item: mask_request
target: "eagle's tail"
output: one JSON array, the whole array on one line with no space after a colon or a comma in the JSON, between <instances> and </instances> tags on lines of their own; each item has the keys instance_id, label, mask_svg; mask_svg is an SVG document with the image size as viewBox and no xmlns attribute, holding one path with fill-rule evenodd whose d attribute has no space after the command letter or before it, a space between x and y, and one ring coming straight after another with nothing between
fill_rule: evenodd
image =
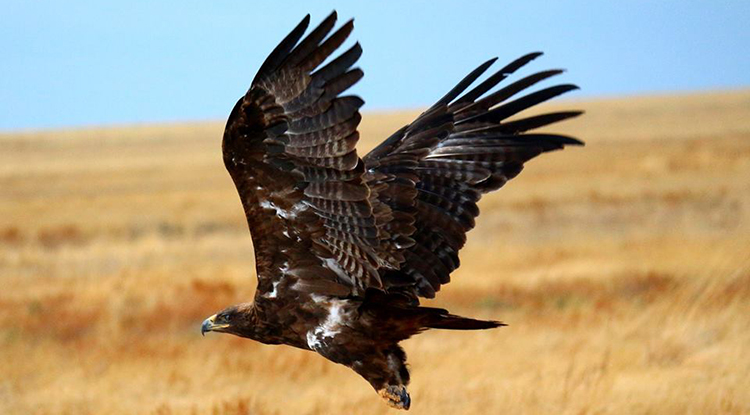
<instances>
[{"instance_id":1,"label":"eagle's tail","mask_svg":"<svg viewBox=\"0 0 750 415\"><path fill-rule=\"evenodd\" d=\"M508 325L499 321L489 320L479 320L471 318L456 316L449 314L448 315L431 322L424 327L434 329L459 330L477 330L494 329L495 327L506 326Z\"/></svg>"},{"instance_id":2,"label":"eagle's tail","mask_svg":"<svg viewBox=\"0 0 750 415\"><path fill-rule=\"evenodd\" d=\"M427 318L423 326L425 328L434 329L457 330L478 330L493 329L497 327L508 325L499 321L489 320L481 320L449 314L448 311L439 308L419 307L420 310L424 310Z\"/></svg>"},{"instance_id":3,"label":"eagle's tail","mask_svg":"<svg viewBox=\"0 0 750 415\"><path fill-rule=\"evenodd\" d=\"M379 291L368 291L367 299L363 304L360 312L373 312L377 319L388 324L384 324L385 330L384 336L392 337L398 341L402 340L427 329L468 330L480 330L506 326L503 322L491 320L481 320L459 316L449 313L446 309L420 306L410 302L410 297L402 297L395 294L385 294Z\"/></svg>"}]
</instances>

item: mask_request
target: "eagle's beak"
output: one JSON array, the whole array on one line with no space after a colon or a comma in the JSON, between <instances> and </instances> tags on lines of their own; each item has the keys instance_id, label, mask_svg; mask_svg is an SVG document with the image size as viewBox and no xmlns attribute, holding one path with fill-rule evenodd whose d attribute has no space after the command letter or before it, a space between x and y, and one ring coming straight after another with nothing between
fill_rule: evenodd
<instances>
[{"instance_id":1,"label":"eagle's beak","mask_svg":"<svg viewBox=\"0 0 750 415\"><path fill-rule=\"evenodd\" d=\"M202 324L201 329L201 333L204 337L206 332L211 332L214 327L214 323L216 316L217 315L212 315L212 316L206 319Z\"/></svg>"},{"instance_id":2,"label":"eagle's beak","mask_svg":"<svg viewBox=\"0 0 750 415\"><path fill-rule=\"evenodd\" d=\"M219 318L220 323L217 323L217 314L215 314L206 319L202 324L201 328L201 332L204 337L206 332L227 332L226 328L227 329L231 327L231 324L225 323L220 322L224 319Z\"/></svg>"},{"instance_id":3,"label":"eagle's beak","mask_svg":"<svg viewBox=\"0 0 750 415\"><path fill-rule=\"evenodd\" d=\"M201 330L202 335L206 336L205 335L206 332L214 331L215 332L223 332L230 327L230 324L220 324L222 323L217 324L216 321L217 315L215 314L208 318L202 323Z\"/></svg>"}]
</instances>

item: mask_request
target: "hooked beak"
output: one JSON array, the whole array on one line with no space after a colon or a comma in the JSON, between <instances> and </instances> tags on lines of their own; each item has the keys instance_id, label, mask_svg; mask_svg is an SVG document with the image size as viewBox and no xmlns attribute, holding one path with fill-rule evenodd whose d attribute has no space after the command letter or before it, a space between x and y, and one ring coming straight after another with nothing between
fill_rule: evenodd
<instances>
[{"instance_id":1,"label":"hooked beak","mask_svg":"<svg viewBox=\"0 0 750 415\"><path fill-rule=\"evenodd\" d=\"M212 316L208 318L202 323L201 329L201 333L204 337L206 332L215 331L220 331L230 326L227 324L215 324L216 315L212 315Z\"/></svg>"}]
</instances>

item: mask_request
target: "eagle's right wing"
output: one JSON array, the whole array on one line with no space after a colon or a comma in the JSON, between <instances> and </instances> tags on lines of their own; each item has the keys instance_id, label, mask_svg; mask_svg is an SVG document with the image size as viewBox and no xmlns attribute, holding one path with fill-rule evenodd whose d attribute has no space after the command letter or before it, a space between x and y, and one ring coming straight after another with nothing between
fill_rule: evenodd
<instances>
[{"instance_id":1,"label":"eagle's right wing","mask_svg":"<svg viewBox=\"0 0 750 415\"><path fill-rule=\"evenodd\" d=\"M262 65L246 94L239 99L227 122L223 143L224 163L235 183L244 208L253 240L261 296L294 286L297 291L343 295L363 293L368 287L382 287L377 268L389 264L380 248L380 225L386 221L378 216L384 209L372 209L370 189L363 180L364 165L354 148L359 138L357 127L361 119L359 110L363 102L358 96L341 94L363 77L362 71L352 67L361 55L361 47L356 44L327 63L322 65L344 42L354 27L351 20L332 33L337 17L335 11L303 38L309 22L309 15L277 46Z\"/></svg>"},{"instance_id":2,"label":"eagle's right wing","mask_svg":"<svg viewBox=\"0 0 750 415\"><path fill-rule=\"evenodd\" d=\"M442 285L450 282L450 275L459 265L458 252L466 242L466 232L473 228L479 212L477 204L482 194L498 189L521 172L525 162L544 152L561 149L566 145L583 145L581 141L563 135L528 132L537 128L580 115L580 111L556 112L508 120L526 109L578 87L568 84L553 86L513 99L516 94L562 71L550 70L530 75L492 93L486 94L508 75L542 54L533 52L514 61L459 97L495 60L488 61L469 74L453 89L414 121L397 132L363 158L367 172L365 177L369 186L376 190L375 197L392 211L388 247L403 259L398 271L382 269L382 278L386 290L432 298Z\"/></svg>"}]
</instances>

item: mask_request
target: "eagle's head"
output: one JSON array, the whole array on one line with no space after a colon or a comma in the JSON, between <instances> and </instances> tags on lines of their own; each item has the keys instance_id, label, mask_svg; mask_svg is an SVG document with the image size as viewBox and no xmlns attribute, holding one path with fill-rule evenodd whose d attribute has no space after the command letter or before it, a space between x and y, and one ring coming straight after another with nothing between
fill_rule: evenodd
<instances>
[{"instance_id":1,"label":"eagle's head","mask_svg":"<svg viewBox=\"0 0 750 415\"><path fill-rule=\"evenodd\" d=\"M242 337L253 338L255 323L255 315L252 303L245 303L232 306L226 308L220 312L209 317L202 323L201 332L204 336L206 332L217 332L233 334Z\"/></svg>"}]
</instances>

